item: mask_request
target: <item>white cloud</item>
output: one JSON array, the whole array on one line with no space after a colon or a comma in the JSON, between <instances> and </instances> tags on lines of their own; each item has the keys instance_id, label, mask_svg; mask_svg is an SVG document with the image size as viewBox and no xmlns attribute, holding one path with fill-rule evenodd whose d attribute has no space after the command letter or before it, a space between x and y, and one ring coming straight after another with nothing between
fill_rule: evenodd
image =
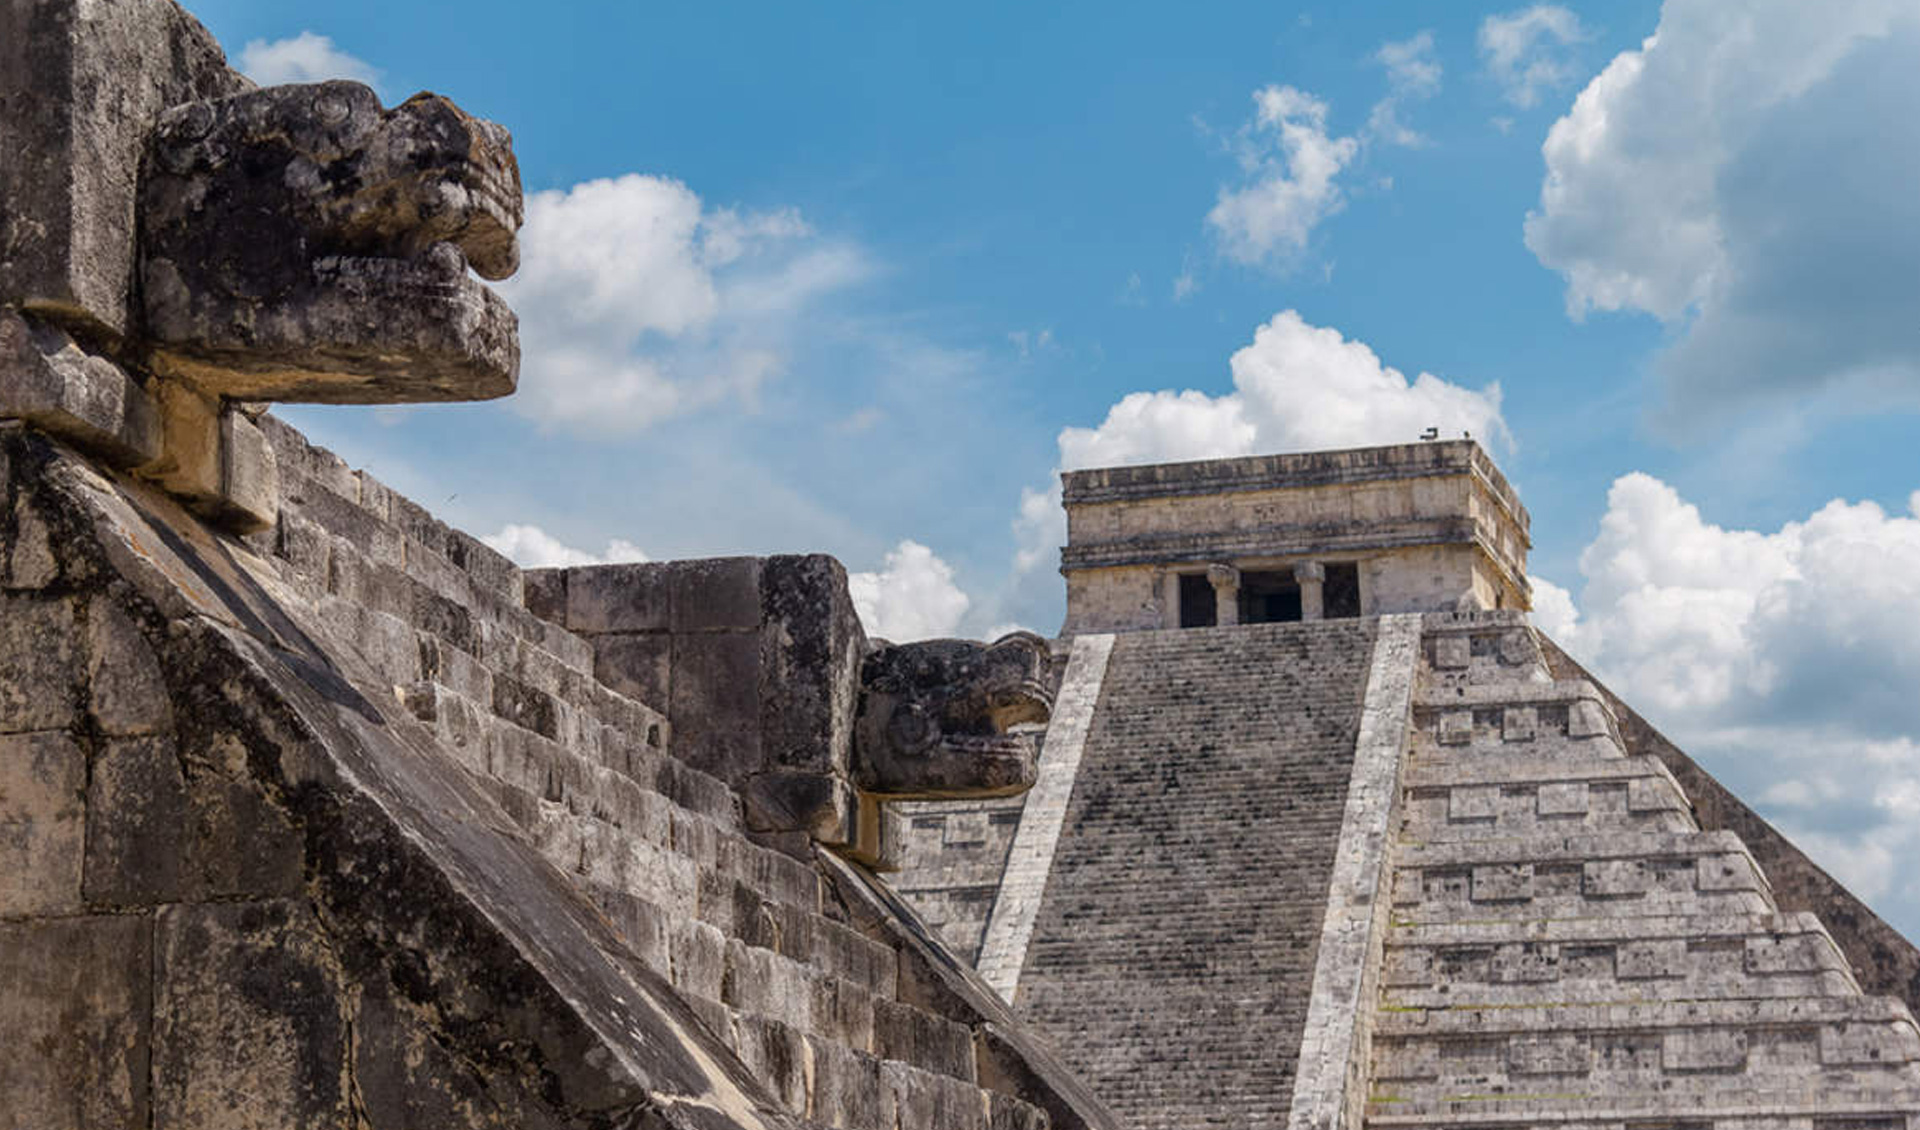
<instances>
[{"instance_id":1,"label":"white cloud","mask_svg":"<svg viewBox=\"0 0 1920 1130\"><path fill-rule=\"evenodd\" d=\"M310 31L303 31L296 36L272 41L251 40L242 48L237 68L262 86L290 83L309 83L335 79L348 79L377 87L380 72L366 62L338 49L330 38Z\"/></svg>"},{"instance_id":2,"label":"white cloud","mask_svg":"<svg viewBox=\"0 0 1920 1130\"><path fill-rule=\"evenodd\" d=\"M1683 331L1657 362L1669 395L1664 421L1671 428L1706 427L1755 401L1823 392L1844 397L1853 410L1920 403L1920 279L1910 267L1920 256L1920 119L1910 109L1920 98L1920 10L1907 0L1844 0L1812 6L1793 0L1668 0L1655 35L1611 61L1552 128L1542 150L1547 167L1538 209L1526 219L1526 243L1542 263L1566 277L1568 312L1632 310L1654 315Z\"/></svg>"},{"instance_id":3,"label":"white cloud","mask_svg":"<svg viewBox=\"0 0 1920 1130\"><path fill-rule=\"evenodd\" d=\"M1820 861L1867 898L1884 894L1901 899L1908 924L1920 923L1920 889L1897 888L1887 861L1911 857L1920 844L1920 699L1911 692L1920 677L1920 496L1917 491L1904 514L1890 514L1872 502L1831 501L1804 519L1767 532L1715 526L1668 484L1638 472L1615 481L1598 535L1579 560L1584 581L1577 608L1565 589L1535 578L1536 623L1729 784L1761 802Z\"/></svg>"},{"instance_id":4,"label":"white cloud","mask_svg":"<svg viewBox=\"0 0 1920 1130\"><path fill-rule=\"evenodd\" d=\"M1016 570L1025 571L1051 559L1065 535L1057 472L1092 467L1410 442L1431 425L1450 438L1467 432L1496 447L1510 444L1497 383L1476 391L1424 372L1409 380L1401 371L1384 365L1364 343L1347 339L1336 330L1308 325L1296 311L1286 310L1256 331L1252 343L1233 354L1230 365L1235 390L1217 397L1197 390L1132 392L1113 405L1097 428L1067 427L1058 436L1060 462L1049 488L1024 490L1015 525L1017 543Z\"/></svg>"},{"instance_id":5,"label":"white cloud","mask_svg":"<svg viewBox=\"0 0 1920 1130\"><path fill-rule=\"evenodd\" d=\"M523 568L539 568L647 561L647 556L639 547L624 539L611 539L603 553L596 554L570 547L537 526L528 524L508 524L496 533L480 538L483 543L512 559Z\"/></svg>"},{"instance_id":6,"label":"white cloud","mask_svg":"<svg viewBox=\"0 0 1920 1130\"><path fill-rule=\"evenodd\" d=\"M1223 253L1238 262L1288 267L1306 247L1315 226L1342 207L1345 199L1336 179L1357 153L1359 143L1352 137L1333 137L1327 132L1327 103L1292 86L1268 86L1253 93L1257 116L1238 135L1239 157L1246 180L1239 188L1223 188L1207 218Z\"/></svg>"},{"instance_id":7,"label":"white cloud","mask_svg":"<svg viewBox=\"0 0 1920 1130\"><path fill-rule=\"evenodd\" d=\"M952 568L925 545L905 539L886 555L881 571L849 573L849 587L854 604L868 635L900 642L954 635L972 601L957 585Z\"/></svg>"},{"instance_id":8,"label":"white cloud","mask_svg":"<svg viewBox=\"0 0 1920 1130\"><path fill-rule=\"evenodd\" d=\"M1508 102L1523 109L1535 106L1543 93L1566 85L1575 78L1575 63L1571 48L1589 38L1575 13L1558 5L1538 4L1512 12L1486 16L1478 31L1478 43L1484 65Z\"/></svg>"},{"instance_id":9,"label":"white cloud","mask_svg":"<svg viewBox=\"0 0 1920 1130\"><path fill-rule=\"evenodd\" d=\"M1405 146L1419 146L1428 144L1429 139L1400 120L1400 110L1405 103L1430 98L1440 90L1442 76L1442 67L1435 53L1432 31L1422 31L1407 40L1384 43L1375 53L1373 59L1387 70L1389 94L1374 105L1369 115L1366 137L1372 141Z\"/></svg>"},{"instance_id":10,"label":"white cloud","mask_svg":"<svg viewBox=\"0 0 1920 1130\"><path fill-rule=\"evenodd\" d=\"M515 408L542 422L589 432L626 433L695 409L730 400L752 409L760 385L782 372L804 331L817 328L823 300L867 276L871 267L856 249L817 236L793 210L749 214L707 207L687 186L670 179L632 174L533 194L528 199L521 272L500 288L520 316L524 363Z\"/></svg>"}]
</instances>

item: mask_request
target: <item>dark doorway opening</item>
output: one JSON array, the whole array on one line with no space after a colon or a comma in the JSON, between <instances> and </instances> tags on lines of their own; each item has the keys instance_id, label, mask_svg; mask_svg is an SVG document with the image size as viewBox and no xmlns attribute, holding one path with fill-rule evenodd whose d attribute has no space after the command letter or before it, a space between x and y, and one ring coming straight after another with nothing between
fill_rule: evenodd
<instances>
[{"instance_id":1,"label":"dark doorway opening","mask_svg":"<svg viewBox=\"0 0 1920 1130\"><path fill-rule=\"evenodd\" d=\"M1240 622L1250 624L1300 621L1303 617L1300 591L1290 572L1242 571L1240 586Z\"/></svg>"},{"instance_id":2,"label":"dark doorway opening","mask_svg":"<svg viewBox=\"0 0 1920 1130\"><path fill-rule=\"evenodd\" d=\"M1180 574L1178 592L1180 623L1181 628L1214 626L1217 620L1215 591L1206 574Z\"/></svg>"},{"instance_id":3,"label":"dark doorway opening","mask_svg":"<svg viewBox=\"0 0 1920 1130\"><path fill-rule=\"evenodd\" d=\"M1357 563L1330 563L1325 566L1325 576L1323 590L1323 610L1325 618L1355 618L1360 616L1360 596Z\"/></svg>"}]
</instances>

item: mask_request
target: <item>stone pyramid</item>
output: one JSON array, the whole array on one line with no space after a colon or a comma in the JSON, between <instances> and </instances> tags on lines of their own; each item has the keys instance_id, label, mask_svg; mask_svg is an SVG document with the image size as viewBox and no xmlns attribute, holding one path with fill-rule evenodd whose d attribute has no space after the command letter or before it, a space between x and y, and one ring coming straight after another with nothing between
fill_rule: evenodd
<instances>
[{"instance_id":1,"label":"stone pyramid","mask_svg":"<svg viewBox=\"0 0 1920 1130\"><path fill-rule=\"evenodd\" d=\"M837 561L802 555L525 571L272 416L272 402L449 402L507 395L519 372L515 316L482 281L513 272L522 205L511 137L433 94L390 107L354 82L255 87L173 0L10 0L0 14L0 468L0 1130L503 1127L597 1130L1105 1130L1123 1127L1564 1126L1920 1130L1919 954L1525 623L1526 511L1482 450L1465 441L1077 473L1068 479L1067 624L1062 637L894 644L866 637Z\"/></svg>"}]
</instances>

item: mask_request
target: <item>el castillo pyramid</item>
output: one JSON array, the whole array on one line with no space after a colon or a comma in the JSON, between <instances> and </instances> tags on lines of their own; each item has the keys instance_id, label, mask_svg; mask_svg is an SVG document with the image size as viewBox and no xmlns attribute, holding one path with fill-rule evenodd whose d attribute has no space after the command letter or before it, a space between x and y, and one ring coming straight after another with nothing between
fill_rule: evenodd
<instances>
[{"instance_id":1,"label":"el castillo pyramid","mask_svg":"<svg viewBox=\"0 0 1920 1130\"><path fill-rule=\"evenodd\" d=\"M389 108L355 82L256 88L173 0L5 0L0 29L0 1130L512 1127L611 1130L1115 1130L1204 1129L1920 1130L1920 953L1527 622L1527 510L1472 440L1082 471L1065 476L1067 621L1059 636L893 643L867 637L838 561L806 554L525 571L275 418L271 404L463 401L511 394L519 370L515 315L482 281L513 273L523 204L510 135L431 94Z\"/></svg>"}]
</instances>

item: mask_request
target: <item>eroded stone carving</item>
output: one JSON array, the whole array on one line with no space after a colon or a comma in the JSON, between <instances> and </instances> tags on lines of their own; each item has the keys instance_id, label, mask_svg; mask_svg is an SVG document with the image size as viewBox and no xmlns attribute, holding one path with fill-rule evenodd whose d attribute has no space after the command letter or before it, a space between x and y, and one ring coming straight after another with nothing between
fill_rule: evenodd
<instances>
[{"instance_id":1,"label":"eroded stone carving","mask_svg":"<svg viewBox=\"0 0 1920 1130\"><path fill-rule=\"evenodd\" d=\"M1015 632L991 644L959 640L934 640L900 645L881 643L867 655L862 668L862 701L855 729L855 785L866 793L891 799L999 796L1026 791L1036 778L1034 741L1014 727L1047 722L1053 701L1047 675L1049 652L1046 641L1030 632Z\"/></svg>"},{"instance_id":2,"label":"eroded stone carving","mask_svg":"<svg viewBox=\"0 0 1920 1130\"><path fill-rule=\"evenodd\" d=\"M142 304L155 372L188 380L210 392L245 399L358 402L486 399L511 393L518 373L517 322L505 303L467 272L498 280L514 272L523 208L518 170L506 129L468 115L439 95L419 94L391 111L362 83L334 82L280 86L175 106L162 115L149 142L139 201Z\"/></svg>"}]
</instances>

